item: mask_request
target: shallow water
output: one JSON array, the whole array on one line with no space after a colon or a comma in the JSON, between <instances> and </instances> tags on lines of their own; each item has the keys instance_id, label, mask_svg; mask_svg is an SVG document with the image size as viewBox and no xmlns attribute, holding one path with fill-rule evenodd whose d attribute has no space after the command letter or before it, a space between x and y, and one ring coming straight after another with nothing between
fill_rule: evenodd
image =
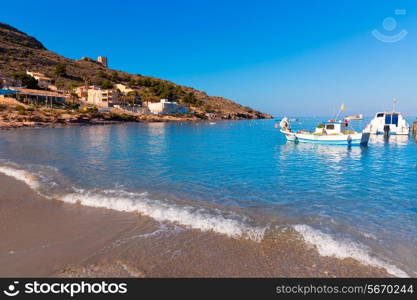
<instances>
[{"instance_id":1,"label":"shallow water","mask_svg":"<svg viewBox=\"0 0 417 300\"><path fill-rule=\"evenodd\" d=\"M257 241L267 238L272 238L288 228L297 232L308 242L317 246L320 254L342 258L351 257L374 266L385 267L392 275L417 277L417 148L412 137L393 136L386 140L382 137L372 137L369 147L326 146L288 143L271 120L221 122L211 125L207 122L191 123L159 123L1 131L0 136L0 172L22 180L44 195L73 203L141 213L161 222L169 222L204 231L212 231L232 237L242 237ZM303 118L291 125L295 128L311 128L321 120L310 118ZM353 122L353 126L359 130L365 123Z\"/></svg>"}]
</instances>

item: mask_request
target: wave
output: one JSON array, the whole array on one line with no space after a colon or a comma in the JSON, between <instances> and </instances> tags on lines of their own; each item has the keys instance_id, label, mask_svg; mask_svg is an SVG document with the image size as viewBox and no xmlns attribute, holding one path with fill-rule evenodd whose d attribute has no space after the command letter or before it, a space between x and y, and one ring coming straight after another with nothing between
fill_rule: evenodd
<instances>
[{"instance_id":1,"label":"wave","mask_svg":"<svg viewBox=\"0 0 417 300\"><path fill-rule=\"evenodd\" d=\"M50 199L53 198L69 203L79 203L86 206L110 209L125 212L135 212L152 218L160 222L166 221L179 224L188 228L200 230L204 232L211 231L229 236L233 238L244 238L259 242L263 239L266 228L252 226L247 224L243 221L245 217L236 215L231 218L223 216L224 212L214 209L198 208L190 206L182 206L157 200L149 199L147 193L134 193L121 190L105 190L100 192L88 191L74 188L74 193L53 196L40 193L41 181L40 174L34 174L18 168L4 165L0 167L0 172L25 183L36 192ZM48 181L50 185L54 181Z\"/></svg>"},{"instance_id":2,"label":"wave","mask_svg":"<svg viewBox=\"0 0 417 300\"><path fill-rule=\"evenodd\" d=\"M389 273L397 277L409 277L409 275L395 266L371 255L368 250L364 245L360 245L352 241L344 240L339 242L329 235L304 224L300 224L292 226L303 238L308 243L314 245L321 256L335 257L341 259L348 258L352 258L360 262L371 266L385 269Z\"/></svg>"},{"instance_id":3,"label":"wave","mask_svg":"<svg viewBox=\"0 0 417 300\"><path fill-rule=\"evenodd\" d=\"M147 193L131 193L123 191L118 191L108 190L101 193L88 191L84 192L80 192L63 195L60 200L69 203L78 203L86 206L104 208L127 212L135 212L150 217L159 222L170 222L179 224L188 228L200 230L204 232L211 231L229 236L233 238L246 238L258 242L262 240L265 233L266 228L250 226L238 219L227 218L222 215L222 212L203 208L197 208L190 206L182 206L157 200L150 200Z\"/></svg>"},{"instance_id":4,"label":"wave","mask_svg":"<svg viewBox=\"0 0 417 300\"><path fill-rule=\"evenodd\" d=\"M22 181L26 183L29 187L36 191L40 188L40 184L36 176L24 170L22 170L7 166L0 166L0 172L6 175L14 178L20 181Z\"/></svg>"}]
</instances>

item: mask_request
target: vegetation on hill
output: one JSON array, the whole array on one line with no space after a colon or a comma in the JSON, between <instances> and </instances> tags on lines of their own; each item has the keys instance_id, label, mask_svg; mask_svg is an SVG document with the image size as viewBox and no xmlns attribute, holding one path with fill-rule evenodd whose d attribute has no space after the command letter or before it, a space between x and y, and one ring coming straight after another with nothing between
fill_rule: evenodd
<instances>
[{"instance_id":1,"label":"vegetation on hill","mask_svg":"<svg viewBox=\"0 0 417 300\"><path fill-rule=\"evenodd\" d=\"M20 72L16 73L12 73L8 75L14 78L14 79L19 80L22 84L22 86L31 89L39 89L38 83L36 79L33 77L23 72Z\"/></svg>"},{"instance_id":2,"label":"vegetation on hill","mask_svg":"<svg viewBox=\"0 0 417 300\"><path fill-rule=\"evenodd\" d=\"M46 49L41 42L9 25L0 23L0 72L6 75L11 75L17 78L25 80L25 86L35 88L34 82L28 82L29 79L23 76L24 71L29 70L43 73L54 80L57 87L71 91L77 86L94 84L104 88L110 88L113 84L121 83L137 90L138 96L145 102L155 102L163 98L170 99L188 107L201 115L208 113L215 113L219 118L232 119L270 118L270 116L221 97L208 96L205 92L177 84L161 79L109 69L94 61L68 59Z\"/></svg>"}]
</instances>

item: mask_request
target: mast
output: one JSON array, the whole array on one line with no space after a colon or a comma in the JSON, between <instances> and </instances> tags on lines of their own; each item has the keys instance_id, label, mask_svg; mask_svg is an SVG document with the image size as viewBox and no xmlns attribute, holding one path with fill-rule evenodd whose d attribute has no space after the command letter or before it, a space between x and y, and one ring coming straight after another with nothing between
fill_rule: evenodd
<instances>
[{"instance_id":1,"label":"mast","mask_svg":"<svg viewBox=\"0 0 417 300\"><path fill-rule=\"evenodd\" d=\"M346 110L345 109L344 103L343 103L340 108L335 118L336 122L337 120L337 119L342 111Z\"/></svg>"},{"instance_id":2,"label":"mast","mask_svg":"<svg viewBox=\"0 0 417 300\"><path fill-rule=\"evenodd\" d=\"M392 107L391 120L390 124L392 124L393 116L393 115L395 111L395 105L397 102L398 101L394 98L392 102Z\"/></svg>"}]
</instances>

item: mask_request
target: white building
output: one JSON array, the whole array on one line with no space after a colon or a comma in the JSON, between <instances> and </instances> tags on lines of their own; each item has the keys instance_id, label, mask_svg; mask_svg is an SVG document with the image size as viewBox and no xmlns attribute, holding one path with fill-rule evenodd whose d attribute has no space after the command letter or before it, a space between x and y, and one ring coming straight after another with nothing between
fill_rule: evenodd
<instances>
[{"instance_id":1,"label":"white building","mask_svg":"<svg viewBox=\"0 0 417 300\"><path fill-rule=\"evenodd\" d=\"M87 94L87 103L101 107L111 107L117 104L119 104L119 97L118 90L116 89L102 89L94 87L95 88L89 88Z\"/></svg>"},{"instance_id":2,"label":"white building","mask_svg":"<svg viewBox=\"0 0 417 300\"><path fill-rule=\"evenodd\" d=\"M47 89L51 84L52 86L52 79L48 77L41 73L35 72L26 71L26 74L31 76L35 78L38 82L38 85L39 87Z\"/></svg>"},{"instance_id":3,"label":"white building","mask_svg":"<svg viewBox=\"0 0 417 300\"><path fill-rule=\"evenodd\" d=\"M122 93L125 95L126 95L130 92L133 92L134 90L130 88L123 84L116 84L116 88Z\"/></svg>"},{"instance_id":4,"label":"white building","mask_svg":"<svg viewBox=\"0 0 417 300\"><path fill-rule=\"evenodd\" d=\"M88 90L90 89L94 89L97 87L93 86L80 86L75 89L75 92L80 100L82 100L87 101L88 97Z\"/></svg>"},{"instance_id":5,"label":"white building","mask_svg":"<svg viewBox=\"0 0 417 300\"><path fill-rule=\"evenodd\" d=\"M181 114L188 113L188 110L183 106L178 105L176 102L170 102L169 100L165 99L161 99L160 102L153 103L149 103L148 106L149 111L154 114L175 114L179 113Z\"/></svg>"}]
</instances>

